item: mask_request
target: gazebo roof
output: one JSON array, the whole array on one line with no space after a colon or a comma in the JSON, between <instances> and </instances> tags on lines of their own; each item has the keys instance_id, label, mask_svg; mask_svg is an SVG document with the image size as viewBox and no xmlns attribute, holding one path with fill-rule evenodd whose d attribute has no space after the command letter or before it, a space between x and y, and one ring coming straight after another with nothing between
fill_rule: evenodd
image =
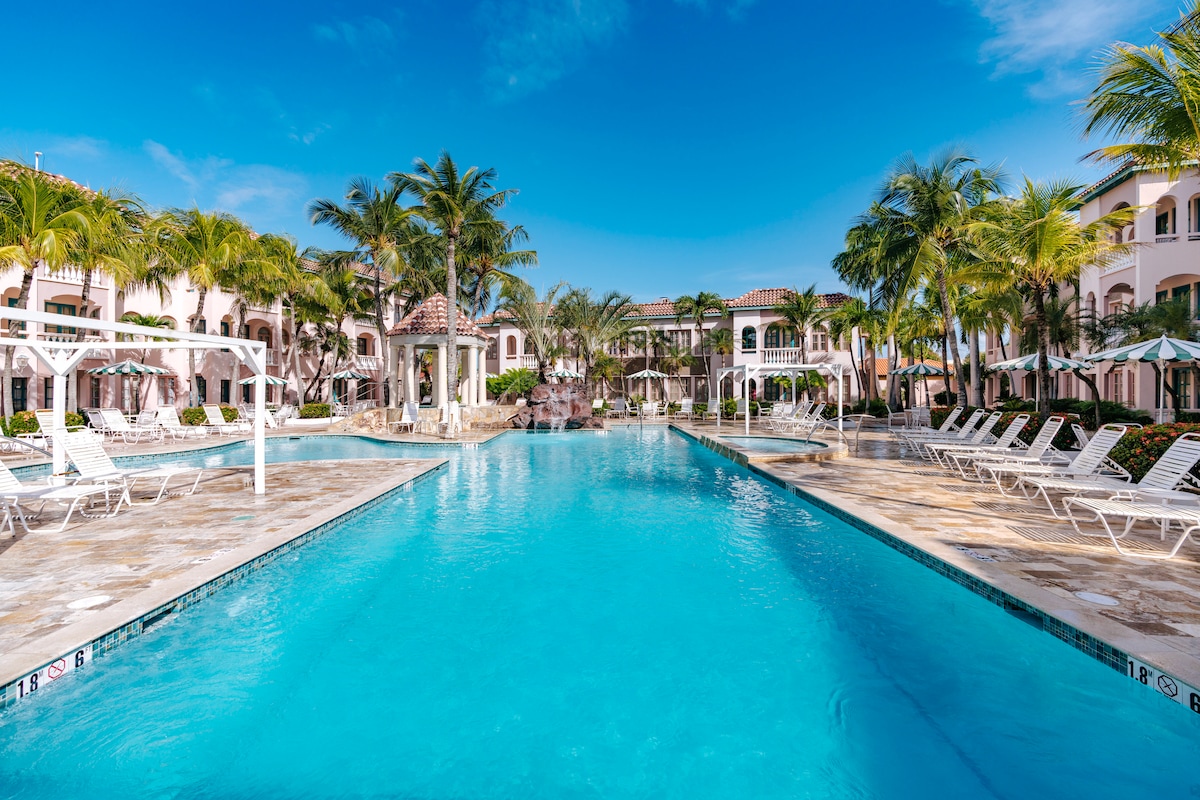
<instances>
[{"instance_id":1,"label":"gazebo roof","mask_svg":"<svg viewBox=\"0 0 1200 800\"><path fill-rule=\"evenodd\" d=\"M428 298L395 326L387 332L387 336L419 336L446 335L448 329L446 324L447 300L443 294L437 293ZM457 319L457 335L474 337L485 340L490 338L480 327L465 314L460 312Z\"/></svg>"}]
</instances>

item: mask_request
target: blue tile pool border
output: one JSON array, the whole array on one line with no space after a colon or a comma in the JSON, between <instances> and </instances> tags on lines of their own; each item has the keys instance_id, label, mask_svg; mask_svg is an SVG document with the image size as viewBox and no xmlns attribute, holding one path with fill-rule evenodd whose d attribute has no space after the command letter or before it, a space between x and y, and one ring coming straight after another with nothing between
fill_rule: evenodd
<instances>
[{"instance_id":1,"label":"blue tile pool border","mask_svg":"<svg viewBox=\"0 0 1200 800\"><path fill-rule=\"evenodd\" d=\"M752 473L853 527L987 600L1013 615L1137 682L1131 674L1131 663L1142 663L1137 657L1086 632L954 565L886 531L827 501L821 499L754 464L742 453L707 436L672 425L672 430L746 468ZM1156 688L1156 694L1161 694L1193 711L1197 711L1196 706ZM1159 669L1159 674L1182 686L1187 684Z\"/></svg>"},{"instance_id":2,"label":"blue tile pool border","mask_svg":"<svg viewBox=\"0 0 1200 800\"><path fill-rule=\"evenodd\" d=\"M415 485L445 470L449 462L443 460L420 474L359 504L340 515L315 526L270 550L255 557L211 579L108 632L70 649L59 658L53 659L32 672L37 672L70 657L81 649L90 647L92 659L104 656L128 642L139 637L154 624L207 598L229 585L248 577L276 559L293 551L385 502L397 494L411 491ZM0 687L0 710L6 709L20 699L19 677Z\"/></svg>"}]
</instances>

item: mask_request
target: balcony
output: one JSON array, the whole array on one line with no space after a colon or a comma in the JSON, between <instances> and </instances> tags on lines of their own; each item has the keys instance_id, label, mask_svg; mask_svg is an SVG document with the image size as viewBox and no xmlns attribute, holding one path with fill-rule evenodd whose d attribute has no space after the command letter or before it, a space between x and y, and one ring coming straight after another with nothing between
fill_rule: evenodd
<instances>
[{"instance_id":1,"label":"balcony","mask_svg":"<svg viewBox=\"0 0 1200 800\"><path fill-rule=\"evenodd\" d=\"M265 352L266 356L266 366L279 366L282 361L280 351L268 348Z\"/></svg>"},{"instance_id":2,"label":"balcony","mask_svg":"<svg viewBox=\"0 0 1200 800\"><path fill-rule=\"evenodd\" d=\"M759 351L759 363L773 365L792 365L801 363L801 352L800 348L792 348L764 348Z\"/></svg>"},{"instance_id":3,"label":"balcony","mask_svg":"<svg viewBox=\"0 0 1200 800\"><path fill-rule=\"evenodd\" d=\"M520 368L531 370L536 372L538 368L537 358L533 355L521 355L519 364Z\"/></svg>"},{"instance_id":4,"label":"balcony","mask_svg":"<svg viewBox=\"0 0 1200 800\"><path fill-rule=\"evenodd\" d=\"M1132 267L1136 258L1134 252L1126 252L1116 256L1110 263L1103 267L1102 274L1108 274Z\"/></svg>"},{"instance_id":5,"label":"balcony","mask_svg":"<svg viewBox=\"0 0 1200 800\"><path fill-rule=\"evenodd\" d=\"M354 360L357 367L363 371L374 372L382 369L382 356L360 355L356 355Z\"/></svg>"},{"instance_id":6,"label":"balcony","mask_svg":"<svg viewBox=\"0 0 1200 800\"><path fill-rule=\"evenodd\" d=\"M1158 244L1170 243L1175 242L1179 240L1179 235L1160 235L1156 236L1155 243Z\"/></svg>"},{"instance_id":7,"label":"balcony","mask_svg":"<svg viewBox=\"0 0 1200 800\"><path fill-rule=\"evenodd\" d=\"M51 269L43 265L37 268L36 274L39 279L51 280L74 285L82 285L85 272L78 268L69 266L51 270ZM98 271L93 271L91 281L92 288L99 289L107 288L107 281L104 275Z\"/></svg>"}]
</instances>

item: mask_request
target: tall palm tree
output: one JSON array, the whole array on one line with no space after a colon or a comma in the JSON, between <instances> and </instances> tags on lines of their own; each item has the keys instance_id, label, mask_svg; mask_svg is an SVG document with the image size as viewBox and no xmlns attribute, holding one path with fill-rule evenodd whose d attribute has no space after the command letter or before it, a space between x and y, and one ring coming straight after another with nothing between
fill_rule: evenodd
<instances>
[{"instance_id":1,"label":"tall palm tree","mask_svg":"<svg viewBox=\"0 0 1200 800\"><path fill-rule=\"evenodd\" d=\"M88 226L88 219L80 207L84 198L80 188L71 183L56 179L14 162L2 162L0 166L0 270L6 271L15 267L22 270L21 286L15 307L26 309L34 273L40 263L53 270L66 264L81 233ZM3 412L6 417L13 415L12 386L12 371L14 348L6 345L3 376ZM20 324L14 321L9 324L8 336L19 336Z\"/></svg>"},{"instance_id":2,"label":"tall palm tree","mask_svg":"<svg viewBox=\"0 0 1200 800\"><path fill-rule=\"evenodd\" d=\"M555 302L559 294L568 288L566 282L561 282L550 288L540 300L534 289L522 280L517 279L509 282L504 288L499 308L510 315L513 325L524 334L526 342L532 350L538 365L538 383L546 383L546 368L551 361L561 354L560 336L562 331L554 315Z\"/></svg>"},{"instance_id":3,"label":"tall palm tree","mask_svg":"<svg viewBox=\"0 0 1200 800\"><path fill-rule=\"evenodd\" d=\"M416 210L402 206L401 201L405 190L393 182L385 188L376 187L369 179L359 177L351 181L344 196L344 206L330 199L313 200L307 208L312 224L327 224L353 243L353 258L370 267L373 287L373 317L382 353L383 375L390 376L389 349L387 345L387 321L384 307L390 290L400 276L405 263L401 249L415 232L409 222ZM394 406L395 398L390 397L390 381L384 380L384 404L389 407Z\"/></svg>"},{"instance_id":4,"label":"tall palm tree","mask_svg":"<svg viewBox=\"0 0 1200 800\"><path fill-rule=\"evenodd\" d=\"M420 214L431 224L438 228L445 241L446 294L447 302L447 399L454 400L457 396L458 382L457 326L458 304L457 248L466 227L486 225L516 190L496 190L493 185L497 175L494 169L481 170L474 166L461 173L447 151L443 151L434 166L421 159L414 162L414 171L409 173L392 173L387 177L397 191L413 193L421 203Z\"/></svg>"},{"instance_id":5,"label":"tall palm tree","mask_svg":"<svg viewBox=\"0 0 1200 800\"><path fill-rule=\"evenodd\" d=\"M632 329L635 323L628 318L635 308L630 296L612 290L596 299L588 288L573 288L565 293L554 309L554 314L560 327L571 339L575 346L578 358L582 361L585 384L592 376L592 371L597 360L603 354L607 346L619 340Z\"/></svg>"},{"instance_id":6,"label":"tall palm tree","mask_svg":"<svg viewBox=\"0 0 1200 800\"><path fill-rule=\"evenodd\" d=\"M680 388L681 398L683 393L682 380L679 373L682 367L691 365L695 362L695 358L689 349L668 341L665 345L663 353L659 360L660 365L669 374L674 373Z\"/></svg>"},{"instance_id":7,"label":"tall palm tree","mask_svg":"<svg viewBox=\"0 0 1200 800\"><path fill-rule=\"evenodd\" d=\"M512 270L517 267L532 267L537 265L537 253L533 250L516 249L518 245L528 240L528 235L523 226L518 225L510 228L507 223L492 216L485 215L477 224L464 226L464 234L461 250L463 273L471 294L470 315L476 319L490 303L496 285L502 286L514 277Z\"/></svg>"},{"instance_id":8,"label":"tall palm tree","mask_svg":"<svg viewBox=\"0 0 1200 800\"><path fill-rule=\"evenodd\" d=\"M1099 148L1087 155L1095 160L1123 162L1129 160L1146 165L1165 165L1172 178L1200 158L1200 3L1193 2L1175 26L1158 34L1158 43L1140 47L1124 43L1113 44L1102 57L1098 83L1084 103L1084 135L1105 134L1127 141Z\"/></svg>"},{"instance_id":9,"label":"tall palm tree","mask_svg":"<svg viewBox=\"0 0 1200 800\"><path fill-rule=\"evenodd\" d=\"M904 156L894 165L885 182L877 202L868 215L869 221L883 229L886 253L881 262L888 268L881 277L884 295L894 298L906 298L923 285L935 289L947 330L952 332L955 318L950 288L961 271L974 260L967 234L972 223L978 220L1000 188L999 168L979 166L974 158L956 150L950 150L934 157L928 165L919 164L911 154ZM960 406L967 402L964 370L956 336L947 337L956 375Z\"/></svg>"},{"instance_id":10,"label":"tall palm tree","mask_svg":"<svg viewBox=\"0 0 1200 800\"><path fill-rule=\"evenodd\" d=\"M710 352L705 346L705 337L702 319L709 313L717 314L721 319L729 318L730 312L723 299L717 293L701 291L695 295L686 295L676 298L674 302L677 324L682 325L687 318L695 321L696 341L700 349L702 364L706 387L709 397L715 397L712 386L709 361Z\"/></svg>"},{"instance_id":11,"label":"tall palm tree","mask_svg":"<svg viewBox=\"0 0 1200 800\"><path fill-rule=\"evenodd\" d=\"M1103 267L1133 245L1111 241L1111 233L1130 224L1137 210L1126 208L1112 212L1086 225L1080 224L1074 211L1077 206L1076 196L1083 187L1065 181L1037 182L1025 178L1020 196L1014 200L991 207L986 218L970 225L971 236L988 262L992 282L1017 285L1033 303L1037 337L1039 397L1045 410L1050 395L1049 334L1046 301L1052 288L1063 282L1077 281L1083 270L1092 266Z\"/></svg>"},{"instance_id":12,"label":"tall palm tree","mask_svg":"<svg viewBox=\"0 0 1200 800\"><path fill-rule=\"evenodd\" d=\"M205 310L208 294L223 285L226 275L246 257L252 246L249 231L245 224L233 216L222 212L207 213L194 209L168 211L156 220L150 233L157 257L184 276L198 295L195 313L188 324L191 332L200 332L200 326L205 323ZM195 350L189 348L189 405L196 406L198 402Z\"/></svg>"},{"instance_id":13,"label":"tall palm tree","mask_svg":"<svg viewBox=\"0 0 1200 800\"><path fill-rule=\"evenodd\" d=\"M774 305L772 310L796 330L800 348L801 363L807 364L807 337L810 329L823 322L828 315L821 307L821 298L817 295L815 283L802 291L794 288L790 295ZM808 376L807 371L804 375L805 392L809 392Z\"/></svg>"}]
</instances>

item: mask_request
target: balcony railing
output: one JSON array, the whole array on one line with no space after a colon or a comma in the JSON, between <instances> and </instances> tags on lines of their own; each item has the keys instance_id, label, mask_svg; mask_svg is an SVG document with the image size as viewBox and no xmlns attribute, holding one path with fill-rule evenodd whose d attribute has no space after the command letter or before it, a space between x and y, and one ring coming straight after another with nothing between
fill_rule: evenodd
<instances>
[{"instance_id":1,"label":"balcony railing","mask_svg":"<svg viewBox=\"0 0 1200 800\"><path fill-rule=\"evenodd\" d=\"M778 364L782 365L801 364L801 352L800 348L792 348L765 348L759 351L760 364Z\"/></svg>"},{"instance_id":2,"label":"balcony railing","mask_svg":"<svg viewBox=\"0 0 1200 800\"><path fill-rule=\"evenodd\" d=\"M1175 242L1179 240L1179 235L1161 235L1156 237L1155 244L1159 244Z\"/></svg>"},{"instance_id":3,"label":"balcony railing","mask_svg":"<svg viewBox=\"0 0 1200 800\"><path fill-rule=\"evenodd\" d=\"M70 266L58 268L52 270L44 265L38 268L37 275L40 279L47 279L77 285L82 285L85 272L79 268ZM107 282L105 277L100 271L93 271L91 281L92 288L99 289L107 288Z\"/></svg>"},{"instance_id":4,"label":"balcony railing","mask_svg":"<svg viewBox=\"0 0 1200 800\"><path fill-rule=\"evenodd\" d=\"M266 354L266 362L267 366L279 366L282 361L280 351L268 348L265 352Z\"/></svg>"},{"instance_id":5,"label":"balcony railing","mask_svg":"<svg viewBox=\"0 0 1200 800\"><path fill-rule=\"evenodd\" d=\"M536 371L538 368L537 358L533 355L520 355L520 368Z\"/></svg>"},{"instance_id":6,"label":"balcony railing","mask_svg":"<svg viewBox=\"0 0 1200 800\"><path fill-rule=\"evenodd\" d=\"M369 355L355 355L355 363L358 368L367 371L379 371L382 367L382 357Z\"/></svg>"},{"instance_id":7,"label":"balcony railing","mask_svg":"<svg viewBox=\"0 0 1200 800\"><path fill-rule=\"evenodd\" d=\"M1127 252L1116 256L1112 261L1103 268L1103 273L1107 274L1125 269L1133 266L1135 262L1135 254L1131 252Z\"/></svg>"}]
</instances>

